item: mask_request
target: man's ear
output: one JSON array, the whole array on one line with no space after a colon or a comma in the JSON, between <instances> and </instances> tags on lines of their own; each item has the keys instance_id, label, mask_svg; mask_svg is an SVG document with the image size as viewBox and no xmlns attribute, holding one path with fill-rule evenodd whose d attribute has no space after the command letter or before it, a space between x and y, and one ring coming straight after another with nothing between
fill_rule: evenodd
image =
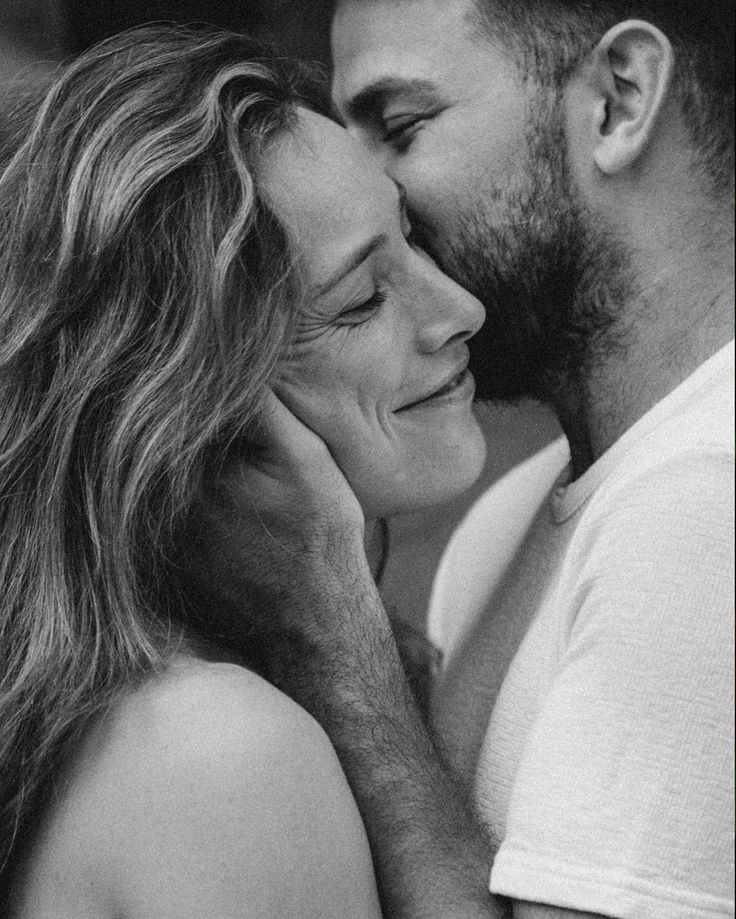
<instances>
[{"instance_id":1,"label":"man's ear","mask_svg":"<svg viewBox=\"0 0 736 919\"><path fill-rule=\"evenodd\" d=\"M590 77L597 102L596 111L594 158L596 164L603 173L613 175L631 166L645 151L649 145L669 96L674 78L675 56L671 41L656 26L644 21L630 20L618 24L606 33L594 51Z\"/></svg>"}]
</instances>

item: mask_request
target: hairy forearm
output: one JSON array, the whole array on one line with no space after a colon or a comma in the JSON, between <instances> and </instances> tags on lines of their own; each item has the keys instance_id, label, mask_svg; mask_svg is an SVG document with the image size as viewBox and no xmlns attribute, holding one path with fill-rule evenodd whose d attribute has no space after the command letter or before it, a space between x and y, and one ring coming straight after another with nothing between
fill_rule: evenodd
<instances>
[{"instance_id":1,"label":"hairy forearm","mask_svg":"<svg viewBox=\"0 0 736 919\"><path fill-rule=\"evenodd\" d=\"M272 646L268 676L315 716L329 735L353 789L369 835L386 916L395 919L476 919L505 916L505 910L487 893L492 853L470 810L441 761L423 723L407 683L385 612L369 575L352 567L351 572L320 580L312 589L302 580L303 593L280 600L302 607L313 623L308 636L301 633L281 634ZM314 604L319 604L323 612L314 627ZM300 621L299 611L294 608L290 621Z\"/></svg>"},{"instance_id":2,"label":"hairy forearm","mask_svg":"<svg viewBox=\"0 0 736 919\"><path fill-rule=\"evenodd\" d=\"M324 445L273 399L263 419L279 449L259 453L247 463L237 463L209 488L192 537L192 569L206 608L205 622L215 621L222 639L239 646L247 660L312 714L326 730L343 766L368 830L386 919L498 919L504 912L487 893L492 852L434 748L408 687L388 620L370 572L364 546L365 521L362 510Z\"/></svg>"}]
</instances>

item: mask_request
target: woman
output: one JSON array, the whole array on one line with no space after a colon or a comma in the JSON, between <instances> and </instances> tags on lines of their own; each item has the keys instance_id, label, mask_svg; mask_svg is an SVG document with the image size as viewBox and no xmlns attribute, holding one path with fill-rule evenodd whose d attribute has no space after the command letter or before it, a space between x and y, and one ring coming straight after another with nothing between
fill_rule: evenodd
<instances>
[{"instance_id":1,"label":"woman","mask_svg":"<svg viewBox=\"0 0 736 919\"><path fill-rule=\"evenodd\" d=\"M85 55L57 76L44 98L19 119L0 180L0 851L6 912L17 919L243 917L378 917L380 913L364 830L333 751L315 722L257 675L259 606L240 610L239 637L253 624L253 647L229 641L229 629L188 584L192 528L204 496L228 460L259 448L259 414L277 396L326 442L371 521L448 498L473 482L483 463L483 439L472 415L465 341L482 323L482 309L413 247L398 190L369 164L290 65L265 60L240 36L148 28L117 37Z\"/></svg>"}]
</instances>

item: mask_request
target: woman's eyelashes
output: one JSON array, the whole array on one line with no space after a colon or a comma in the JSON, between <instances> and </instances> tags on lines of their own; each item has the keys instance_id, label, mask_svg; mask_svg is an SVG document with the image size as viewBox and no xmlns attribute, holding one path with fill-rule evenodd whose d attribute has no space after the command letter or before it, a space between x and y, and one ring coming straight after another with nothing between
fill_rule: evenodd
<instances>
[{"instance_id":1,"label":"woman's eyelashes","mask_svg":"<svg viewBox=\"0 0 736 919\"><path fill-rule=\"evenodd\" d=\"M341 325L357 326L365 323L371 319L380 309L387 300L386 294L377 290L370 298L356 305L350 306L340 314L339 321Z\"/></svg>"}]
</instances>

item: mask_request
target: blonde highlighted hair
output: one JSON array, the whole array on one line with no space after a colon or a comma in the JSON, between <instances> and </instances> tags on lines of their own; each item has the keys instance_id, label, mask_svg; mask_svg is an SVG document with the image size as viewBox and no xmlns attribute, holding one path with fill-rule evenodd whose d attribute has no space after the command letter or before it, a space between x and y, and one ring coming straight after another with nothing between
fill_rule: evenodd
<instances>
[{"instance_id":1,"label":"blonde highlighted hair","mask_svg":"<svg viewBox=\"0 0 736 919\"><path fill-rule=\"evenodd\" d=\"M298 299L284 231L258 191L258 162L271 138L292 128L297 104L324 111L321 92L291 64L270 58L243 36L162 26L135 30L105 42L63 69L41 98L18 113L0 177L0 864L9 869L46 798L49 782L69 746L125 685L162 665L187 628L175 572L176 543L209 464L235 442L247 440L258 413L260 399L292 326Z\"/></svg>"}]
</instances>

